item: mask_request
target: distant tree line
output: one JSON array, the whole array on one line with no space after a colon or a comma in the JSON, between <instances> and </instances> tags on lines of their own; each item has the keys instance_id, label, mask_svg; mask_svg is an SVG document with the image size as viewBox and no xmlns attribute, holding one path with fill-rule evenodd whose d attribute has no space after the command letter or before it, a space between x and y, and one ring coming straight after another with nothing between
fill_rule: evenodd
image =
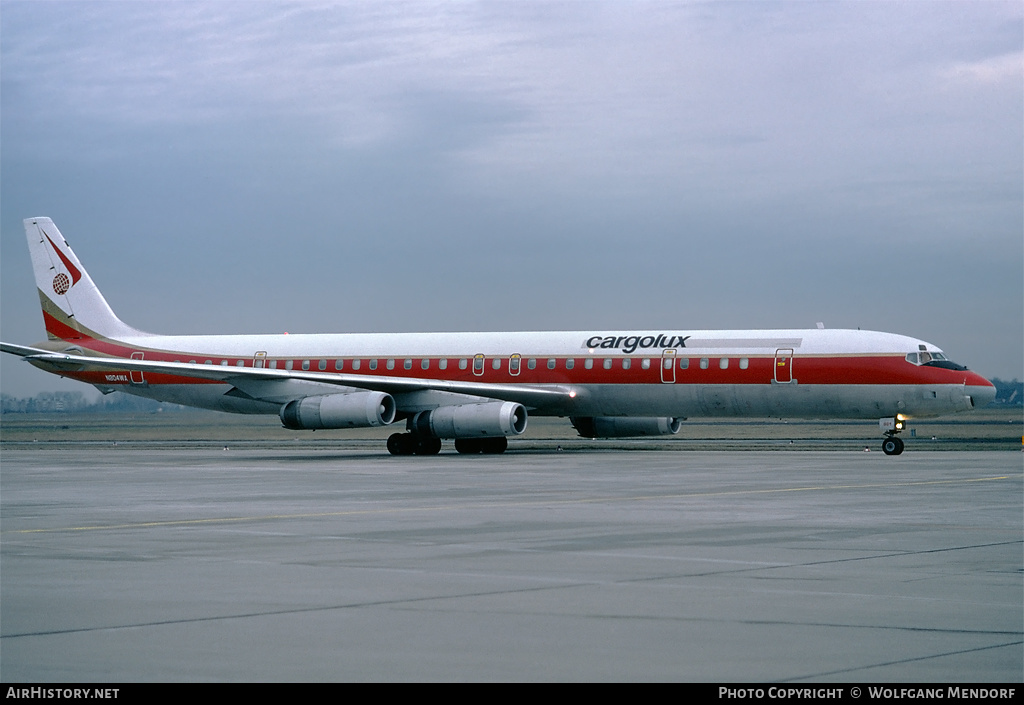
<instances>
[{"instance_id":1,"label":"distant tree line","mask_svg":"<svg viewBox=\"0 0 1024 705\"><path fill-rule=\"evenodd\" d=\"M17 398L6 393L0 394L0 413L62 413L153 412L158 410L169 411L183 410L188 407L156 401L123 393L115 393L103 396L95 401L89 401L83 392L73 391L59 391L57 392L43 392L30 398Z\"/></svg>"},{"instance_id":2,"label":"distant tree line","mask_svg":"<svg viewBox=\"0 0 1024 705\"><path fill-rule=\"evenodd\" d=\"M91 403L81 391L61 392L44 392L30 398L18 398L5 393L0 395L0 413L75 413L136 412L173 411L188 410L184 406L157 401L122 393L114 393L100 397ZM989 406L993 408L1024 407L1024 383L1016 379L1009 381L993 378L992 382L996 388L997 394L994 402Z\"/></svg>"},{"instance_id":3,"label":"distant tree line","mask_svg":"<svg viewBox=\"0 0 1024 705\"><path fill-rule=\"evenodd\" d=\"M991 380L997 391L996 399L991 406L1024 406L1024 383L1016 379L1009 381L1005 381L998 378L992 378Z\"/></svg>"}]
</instances>

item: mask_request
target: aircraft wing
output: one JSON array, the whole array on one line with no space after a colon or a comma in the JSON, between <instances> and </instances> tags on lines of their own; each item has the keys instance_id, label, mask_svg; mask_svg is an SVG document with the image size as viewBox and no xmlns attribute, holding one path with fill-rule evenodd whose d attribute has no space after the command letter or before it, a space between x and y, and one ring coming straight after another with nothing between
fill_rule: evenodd
<instances>
[{"instance_id":1,"label":"aircraft wing","mask_svg":"<svg viewBox=\"0 0 1024 705\"><path fill-rule=\"evenodd\" d=\"M243 385L249 391L260 381L300 380L335 386L341 394L355 389L379 391L394 394L433 390L517 402L530 408L557 407L570 402L578 393L572 387L560 385L522 385L385 376L212 365L197 363L151 361L125 358L78 355L4 343L0 343L0 351L20 356L26 360L55 372L112 371L135 371L174 376L191 379L203 379Z\"/></svg>"}]
</instances>

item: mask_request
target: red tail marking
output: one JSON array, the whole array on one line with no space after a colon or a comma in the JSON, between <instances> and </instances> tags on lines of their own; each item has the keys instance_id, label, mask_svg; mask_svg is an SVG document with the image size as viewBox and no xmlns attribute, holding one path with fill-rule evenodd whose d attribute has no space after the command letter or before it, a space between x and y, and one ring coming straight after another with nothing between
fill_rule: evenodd
<instances>
[{"instance_id":1,"label":"red tail marking","mask_svg":"<svg viewBox=\"0 0 1024 705\"><path fill-rule=\"evenodd\" d=\"M72 279L71 286L74 286L81 278L81 273L55 244L49 236L43 231L42 231L44 235L58 255L68 271Z\"/></svg>"}]
</instances>

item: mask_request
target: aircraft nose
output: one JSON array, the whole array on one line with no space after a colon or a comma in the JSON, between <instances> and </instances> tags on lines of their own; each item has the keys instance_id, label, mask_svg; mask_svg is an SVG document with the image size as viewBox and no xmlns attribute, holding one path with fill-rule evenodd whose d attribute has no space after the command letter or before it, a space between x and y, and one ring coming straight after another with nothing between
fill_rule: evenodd
<instances>
[{"instance_id":1,"label":"aircraft nose","mask_svg":"<svg viewBox=\"0 0 1024 705\"><path fill-rule=\"evenodd\" d=\"M996 390L993 384L979 375L973 375L966 382L966 390L970 397L974 408L979 409L985 407L995 399L996 394Z\"/></svg>"}]
</instances>

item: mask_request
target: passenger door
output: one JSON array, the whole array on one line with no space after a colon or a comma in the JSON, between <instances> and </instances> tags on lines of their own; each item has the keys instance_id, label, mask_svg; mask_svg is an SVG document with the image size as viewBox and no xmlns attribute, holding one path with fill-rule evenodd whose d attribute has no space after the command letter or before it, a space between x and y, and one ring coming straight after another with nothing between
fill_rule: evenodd
<instances>
[{"instance_id":1,"label":"passenger door","mask_svg":"<svg viewBox=\"0 0 1024 705\"><path fill-rule=\"evenodd\" d=\"M784 349L777 349L775 358L774 375L774 382L779 383L790 383L794 382L792 366L793 366L793 360L794 350L790 348Z\"/></svg>"}]
</instances>

